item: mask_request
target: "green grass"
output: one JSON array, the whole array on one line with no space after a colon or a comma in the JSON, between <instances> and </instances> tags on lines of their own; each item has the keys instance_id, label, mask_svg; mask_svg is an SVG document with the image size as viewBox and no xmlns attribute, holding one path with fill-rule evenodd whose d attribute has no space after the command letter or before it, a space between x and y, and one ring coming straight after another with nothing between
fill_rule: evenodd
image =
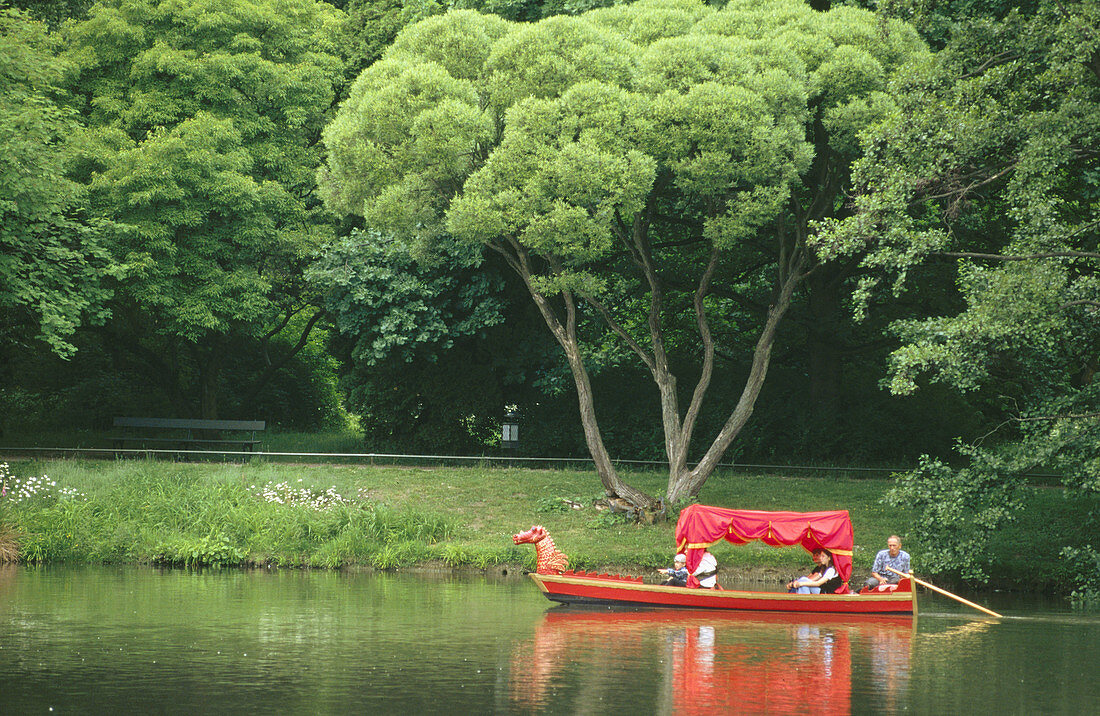
<instances>
[{"instance_id":1,"label":"green grass","mask_svg":"<svg viewBox=\"0 0 1100 716\"><path fill-rule=\"evenodd\" d=\"M576 567L642 569L663 565L671 559L673 522L649 526L629 524L591 506L602 491L594 474L586 471L458 467L436 468L273 464L206 464L127 460L115 462L54 461L13 463L12 472L19 476L46 474L60 485L80 491L88 500L44 500L3 508L0 520L18 530L23 559L37 561L165 562L186 564L229 563L335 566L354 564L388 567L428 560L479 566L506 563L533 565L533 549L513 546L509 536L536 523L545 525ZM867 562L890 533L904 530L905 515L878 503L887 481L752 475L747 477L719 473L711 479L700 501L745 508L801 510L850 509L857 529L856 563ZM807 561L803 551L721 545L715 548L727 569L791 571ZM354 502L325 511L267 503L255 495L266 484L285 483L319 492L331 488ZM626 480L652 493L663 492L667 478L653 471L627 474ZM581 511L565 507L561 497L585 504Z\"/></svg>"},{"instance_id":2,"label":"green grass","mask_svg":"<svg viewBox=\"0 0 1100 716\"><path fill-rule=\"evenodd\" d=\"M16 542L23 561L201 564L245 564L330 567L357 565L387 569L432 561L454 566L534 565L534 549L512 544L511 535L535 524L545 525L574 567L642 573L671 562L674 520L650 526L627 523L591 506L603 493L592 471L513 468L274 464L257 460L247 464L179 463L146 460L13 462L10 473L20 477L46 474L60 486L81 491L88 499L35 498L19 505L0 499L0 542ZM806 511L848 509L855 529L855 575L867 574L874 555L892 532L907 537L914 524L912 513L880 503L892 481L872 478L747 475L719 471L706 483L699 502L746 509ZM993 548L995 581L1035 588L1060 584L1057 553L1067 538L1088 529L1081 516L1096 505L1064 499L1060 490L1041 490L1036 507L1000 535ZM723 543L712 548L727 575L771 578L788 576L807 565L807 556L800 548L776 549L757 544L737 547ZM257 495L264 486L280 483L319 495L330 488L350 501L327 510L268 502ZM626 481L655 495L664 492L667 478L658 472L624 474ZM906 539L917 573L936 574L935 565L921 563L922 544ZM583 509L571 509L562 498L583 504Z\"/></svg>"},{"instance_id":3,"label":"green grass","mask_svg":"<svg viewBox=\"0 0 1100 716\"><path fill-rule=\"evenodd\" d=\"M308 481L298 482L299 471L276 466L178 464L149 461L96 462L60 462L12 465L12 474L20 478L44 473L61 486L79 491L83 497L61 496L47 489L18 503L10 496L0 503L0 521L16 533L21 559L34 562L152 562L187 565L260 564L332 567L355 563L393 566L378 563L379 556L396 552L409 560L427 559L429 546L449 536L454 528L446 516L413 509L395 510L374 501L359 500L322 510L303 504L276 504L258 496L268 483L291 482L296 488L307 487L320 496L332 483L322 484L320 471L314 469ZM355 495L354 486L344 482L343 489Z\"/></svg>"},{"instance_id":4,"label":"green grass","mask_svg":"<svg viewBox=\"0 0 1100 716\"><path fill-rule=\"evenodd\" d=\"M367 452L361 432L350 429L317 432L299 432L275 430L267 430L257 436L262 440L261 450L268 452L354 453Z\"/></svg>"}]
</instances>

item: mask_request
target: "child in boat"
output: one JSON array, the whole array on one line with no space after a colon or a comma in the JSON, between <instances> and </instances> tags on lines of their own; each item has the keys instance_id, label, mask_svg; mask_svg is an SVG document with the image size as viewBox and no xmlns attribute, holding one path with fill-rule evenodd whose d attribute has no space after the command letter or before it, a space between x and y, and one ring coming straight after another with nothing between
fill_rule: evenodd
<instances>
[{"instance_id":1,"label":"child in boat","mask_svg":"<svg viewBox=\"0 0 1100 716\"><path fill-rule=\"evenodd\" d=\"M827 550L819 548L812 551L812 555L816 564L811 573L787 583L788 592L802 594L819 594L823 592L830 593L840 586L840 577L832 563L831 553Z\"/></svg>"},{"instance_id":2,"label":"child in boat","mask_svg":"<svg viewBox=\"0 0 1100 716\"><path fill-rule=\"evenodd\" d=\"M657 571L668 576L670 578L661 584L665 585L686 587L689 573L686 567L686 555L682 553L675 555L673 568L667 569L658 569Z\"/></svg>"}]
</instances>

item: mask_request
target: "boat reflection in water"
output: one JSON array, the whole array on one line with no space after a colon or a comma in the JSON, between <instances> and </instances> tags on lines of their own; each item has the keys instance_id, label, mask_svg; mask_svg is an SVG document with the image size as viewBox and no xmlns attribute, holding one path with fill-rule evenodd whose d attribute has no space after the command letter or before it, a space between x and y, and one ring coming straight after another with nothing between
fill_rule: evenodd
<instances>
[{"instance_id":1,"label":"boat reflection in water","mask_svg":"<svg viewBox=\"0 0 1100 716\"><path fill-rule=\"evenodd\" d=\"M565 607L549 610L537 627L532 641L518 645L511 661L511 696L514 707L531 709L571 698L580 700L574 706L582 709L595 695L635 704L637 712L684 713L786 713L805 712L839 714L876 707L902 696L907 688L914 619L904 616L847 616L664 610L638 611L584 611ZM853 697L853 670L858 671L859 696Z\"/></svg>"}]
</instances>

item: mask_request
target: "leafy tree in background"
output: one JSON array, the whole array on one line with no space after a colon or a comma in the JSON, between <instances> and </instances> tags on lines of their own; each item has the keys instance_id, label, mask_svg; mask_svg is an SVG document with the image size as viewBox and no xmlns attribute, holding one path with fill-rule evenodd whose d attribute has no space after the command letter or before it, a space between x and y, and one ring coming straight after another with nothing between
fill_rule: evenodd
<instances>
[{"instance_id":1,"label":"leafy tree in background","mask_svg":"<svg viewBox=\"0 0 1100 716\"><path fill-rule=\"evenodd\" d=\"M27 14L36 19L45 22L50 28L55 29L68 19L83 19L95 0L6 0L7 5L24 10Z\"/></svg>"},{"instance_id":2,"label":"leafy tree in background","mask_svg":"<svg viewBox=\"0 0 1100 716\"><path fill-rule=\"evenodd\" d=\"M104 0L90 9L87 20L65 26L67 57L74 70L69 80L90 133L77 174L89 185L93 205L121 227L112 236L112 250L128 271L116 298L111 328L121 345L133 351L174 399L186 392L184 362L196 366L202 416L215 417L219 377L232 351L244 345L274 340L291 324L300 332L289 343L301 349L321 312L302 280L304 262L332 236L332 222L314 195L313 174L319 161L317 139L342 81L343 66L333 44L344 16L330 5L312 0L281 0L264 4L240 0L202 0L184 3L155 0ZM257 373L254 395L280 366L273 363Z\"/></svg>"},{"instance_id":3,"label":"leafy tree in background","mask_svg":"<svg viewBox=\"0 0 1100 716\"><path fill-rule=\"evenodd\" d=\"M799 2L734 2L717 12L697 2L656 0L516 26L498 18L456 11L405 28L382 60L363 72L325 136L330 158L320 182L333 209L364 216L368 225L431 253L450 235L495 250L520 277L565 355L575 382L587 443L606 491L649 509L656 501L622 481L611 462L599 429L579 326L586 316L603 318L610 332L646 365L658 388L670 476L667 498L672 503L696 494L750 416L765 377L777 329L797 288L815 267L806 247L810 222L833 214L859 129L883 114L892 101L883 91L892 70L924 47L909 28L851 8L818 14ZM689 468L688 455L702 404L713 376L715 349L712 321L735 320L711 289L715 283L772 293L741 396L695 468ZM671 368L669 324L694 323L699 374L693 390L683 393Z\"/></svg>"},{"instance_id":4,"label":"leafy tree in background","mask_svg":"<svg viewBox=\"0 0 1100 716\"><path fill-rule=\"evenodd\" d=\"M16 10L0 7L0 129L0 332L5 349L34 350L30 341L41 340L56 354L67 356L74 350L69 337L84 321L103 321L109 290L100 279L110 274L112 263L100 240L105 225L86 216L82 209L83 189L64 175L74 154L74 138L80 133L79 123L65 104L66 97L59 87L66 66L56 57L56 43L47 34L45 25Z\"/></svg>"},{"instance_id":5,"label":"leafy tree in background","mask_svg":"<svg viewBox=\"0 0 1100 716\"><path fill-rule=\"evenodd\" d=\"M354 352L368 362L379 361L395 353L403 362L411 362L420 346L429 345L443 351L449 349L455 340L501 322L502 301L494 297L502 288L500 279L485 272L461 270L479 268L483 260L475 248L452 242L448 254L452 261L449 267L458 270L447 272L416 261L406 246L377 232L356 229L328 249L324 257L310 269L309 280L326 287L336 329L362 337Z\"/></svg>"},{"instance_id":6,"label":"leafy tree in background","mask_svg":"<svg viewBox=\"0 0 1100 716\"><path fill-rule=\"evenodd\" d=\"M443 14L452 9L474 10L519 22L533 22L545 17L562 14L576 15L597 7L603 7L613 4L613 0L584 0L565 2L557 0L328 0L348 14L348 20L342 41L346 46L348 77L354 79L364 69L378 60L404 27L426 18Z\"/></svg>"},{"instance_id":7,"label":"leafy tree in background","mask_svg":"<svg viewBox=\"0 0 1100 716\"><path fill-rule=\"evenodd\" d=\"M1100 245L1100 7L1094 2L1058 2L1027 13L1012 11L989 15L940 17L931 27L952 29L944 50L900 77L894 88L898 109L866 138L867 154L858 164L857 215L832 226L823 245L826 255L865 254L864 265L892 278L895 292L905 289L909 275L924 261L953 261L966 308L958 313L896 323L895 331L905 344L893 353L891 390L906 395L926 380L939 381L965 392L981 389L994 394L1002 425L979 442L959 447L967 465L957 468L932 459L901 479L892 499L921 509L920 529L929 563L972 579L985 579L988 562L983 548L993 533L1027 503L1027 473L1037 469L1058 471L1070 489L1095 494L1100 488ZM1095 576L1100 557L1089 545L1071 545L1065 553L1085 584L1097 588ZM869 278L859 291L864 307L875 294L875 281Z\"/></svg>"},{"instance_id":8,"label":"leafy tree in background","mask_svg":"<svg viewBox=\"0 0 1100 716\"><path fill-rule=\"evenodd\" d=\"M411 301L410 312L423 312L430 300L446 298L397 292L383 298L389 288L377 283L379 298L368 297L367 283L343 295L340 277L331 282L326 269L313 275L329 298L326 305L342 335L331 344L348 366L344 384L352 407L359 412L366 439L376 449L391 451L480 452L500 437L485 426L498 420L503 406L519 400L523 387L515 383L517 374L538 375L545 360L543 341L526 333L518 340L513 329L499 326L500 316L491 319L497 327L483 326L476 336L459 328L456 340L441 340L438 330L411 333L402 330L403 321L348 321L361 310L363 301L384 303L397 312L404 297ZM516 21L534 21L548 14L580 13L591 5L532 2L406 2L402 0L331 0L349 16L341 41L348 59L346 73L350 80L379 59L403 27L454 8L479 10ZM390 248L403 254L395 262L414 274L422 270L406 248L388 241ZM338 242L329 253L346 268L350 264L344 242ZM536 388L525 404L554 402ZM455 389L476 374L478 387L467 391ZM543 416L543 428L561 421L557 414ZM365 265L387 257L366 255L357 260ZM433 265L425 270L441 278L447 270ZM553 442L552 454L563 455L563 441ZM517 366L521 354L534 360L534 364ZM524 445L534 448L540 443L525 439ZM552 428L538 434L561 434ZM514 314L520 308L510 304L508 310ZM475 278L479 268L466 276Z\"/></svg>"},{"instance_id":9,"label":"leafy tree in background","mask_svg":"<svg viewBox=\"0 0 1100 716\"><path fill-rule=\"evenodd\" d=\"M556 399L559 361L547 334L538 326L525 290L507 276L507 267L482 254L477 246L447 240L451 260L446 264L413 257L407 244L374 231L357 229L328 248L307 273L307 279L324 291L326 312L336 332L329 346L347 367L343 380L350 408L358 414L368 444L374 451L475 454L500 444L499 423L504 405L522 405L532 430L523 429L527 454L565 456L586 454L574 448L575 409L562 408Z\"/></svg>"},{"instance_id":10,"label":"leafy tree in background","mask_svg":"<svg viewBox=\"0 0 1100 716\"><path fill-rule=\"evenodd\" d=\"M452 243L448 254L453 261L447 268L418 261L409 253L408 246L372 231L355 229L345 238L334 243L308 273L308 280L324 289L327 311L342 339L345 361L352 367L348 388L351 407L359 413L368 439L377 449L461 452L485 446L475 438L488 432L486 420L498 421L503 400L492 361L478 353L488 330L503 323L506 301L500 297L504 282L491 271L479 270L483 260L477 248Z\"/></svg>"}]
</instances>

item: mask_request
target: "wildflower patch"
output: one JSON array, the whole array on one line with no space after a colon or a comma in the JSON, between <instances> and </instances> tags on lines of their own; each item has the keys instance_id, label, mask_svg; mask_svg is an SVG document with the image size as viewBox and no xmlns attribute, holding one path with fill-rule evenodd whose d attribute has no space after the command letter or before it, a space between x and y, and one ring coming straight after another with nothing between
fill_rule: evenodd
<instances>
[{"instance_id":1,"label":"wildflower patch","mask_svg":"<svg viewBox=\"0 0 1100 716\"><path fill-rule=\"evenodd\" d=\"M7 462L0 464L0 500L15 504L34 499L70 499L87 500L87 496L74 488L58 486L56 482L45 475L34 477L21 478L13 475Z\"/></svg>"},{"instance_id":2,"label":"wildflower patch","mask_svg":"<svg viewBox=\"0 0 1100 716\"><path fill-rule=\"evenodd\" d=\"M339 505L351 504L353 502L339 494L334 487L323 490L297 485L285 481L278 483L269 482L258 489L254 484L250 488L254 495L265 501L278 504L304 506L318 510L327 510ZM298 479L299 484L303 479Z\"/></svg>"}]
</instances>

